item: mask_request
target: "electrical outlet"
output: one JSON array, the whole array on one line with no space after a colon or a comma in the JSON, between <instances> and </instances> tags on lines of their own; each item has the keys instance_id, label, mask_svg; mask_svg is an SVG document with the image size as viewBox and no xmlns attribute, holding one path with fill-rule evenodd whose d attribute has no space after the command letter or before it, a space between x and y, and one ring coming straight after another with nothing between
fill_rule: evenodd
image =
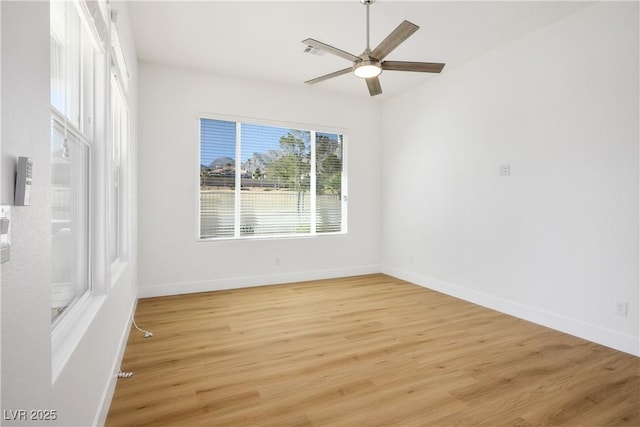
<instances>
[{"instance_id":1,"label":"electrical outlet","mask_svg":"<svg viewBox=\"0 0 640 427\"><path fill-rule=\"evenodd\" d=\"M624 317L626 317L628 312L628 302L622 301L616 301L615 306L615 314Z\"/></svg>"},{"instance_id":2,"label":"electrical outlet","mask_svg":"<svg viewBox=\"0 0 640 427\"><path fill-rule=\"evenodd\" d=\"M279 266L280 264L280 257L276 257L274 262L276 266Z\"/></svg>"},{"instance_id":3,"label":"electrical outlet","mask_svg":"<svg viewBox=\"0 0 640 427\"><path fill-rule=\"evenodd\" d=\"M409 264L412 265L414 264L414 258L412 254L410 257L409 255Z\"/></svg>"},{"instance_id":4,"label":"electrical outlet","mask_svg":"<svg viewBox=\"0 0 640 427\"><path fill-rule=\"evenodd\" d=\"M510 176L510 164L501 164L499 170L499 176Z\"/></svg>"}]
</instances>

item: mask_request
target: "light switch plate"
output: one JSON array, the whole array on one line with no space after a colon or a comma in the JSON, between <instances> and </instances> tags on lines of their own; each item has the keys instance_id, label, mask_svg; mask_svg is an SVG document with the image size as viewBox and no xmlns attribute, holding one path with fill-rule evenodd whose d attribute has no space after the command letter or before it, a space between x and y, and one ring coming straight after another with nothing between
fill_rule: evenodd
<instances>
[{"instance_id":1,"label":"light switch plate","mask_svg":"<svg viewBox=\"0 0 640 427\"><path fill-rule=\"evenodd\" d=\"M9 205L0 205L0 263L4 263L10 260L11 236L10 237L11 225L11 211Z\"/></svg>"},{"instance_id":2,"label":"light switch plate","mask_svg":"<svg viewBox=\"0 0 640 427\"><path fill-rule=\"evenodd\" d=\"M0 247L0 264L7 262L10 260L10 245L6 245L6 247L3 242Z\"/></svg>"}]
</instances>

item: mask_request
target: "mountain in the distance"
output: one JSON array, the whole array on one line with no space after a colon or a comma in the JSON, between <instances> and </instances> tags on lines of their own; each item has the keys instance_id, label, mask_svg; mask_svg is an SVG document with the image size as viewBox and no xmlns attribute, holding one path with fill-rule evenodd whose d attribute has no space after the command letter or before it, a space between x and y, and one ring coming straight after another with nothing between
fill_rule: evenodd
<instances>
[{"instance_id":1,"label":"mountain in the distance","mask_svg":"<svg viewBox=\"0 0 640 427\"><path fill-rule=\"evenodd\" d=\"M241 164L241 170L248 173L253 173L256 169L260 169L263 173L266 171L269 164L277 160L283 156L283 152L278 150L271 150L262 153L260 152L254 152L253 155ZM214 160L208 165L201 165L201 169L207 168L214 171L223 169L227 171L234 168L235 164L235 160L229 157L219 157Z\"/></svg>"},{"instance_id":2,"label":"mountain in the distance","mask_svg":"<svg viewBox=\"0 0 640 427\"><path fill-rule=\"evenodd\" d=\"M233 167L235 164L235 160L231 158L227 157L219 157L214 160L210 163L208 167L213 170L220 169L228 168L229 167Z\"/></svg>"},{"instance_id":3,"label":"mountain in the distance","mask_svg":"<svg viewBox=\"0 0 640 427\"><path fill-rule=\"evenodd\" d=\"M248 159L242 165L242 170L252 173L258 168L262 171L266 171L268 164L278 159L282 156L282 152L275 150L270 150L264 153L254 152L252 157Z\"/></svg>"}]
</instances>

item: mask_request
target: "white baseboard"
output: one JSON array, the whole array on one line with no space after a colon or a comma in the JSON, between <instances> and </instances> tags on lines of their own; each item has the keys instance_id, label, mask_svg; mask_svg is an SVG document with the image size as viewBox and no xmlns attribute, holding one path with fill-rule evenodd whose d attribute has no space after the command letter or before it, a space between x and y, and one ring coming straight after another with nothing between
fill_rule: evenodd
<instances>
[{"instance_id":1,"label":"white baseboard","mask_svg":"<svg viewBox=\"0 0 640 427\"><path fill-rule=\"evenodd\" d=\"M346 268L306 271L273 274L267 275L239 277L201 281L184 282L160 284L140 286L139 291L139 298L143 298L212 291L233 289L258 286L316 280L380 273L380 266L376 264L374 265L366 265Z\"/></svg>"},{"instance_id":2,"label":"white baseboard","mask_svg":"<svg viewBox=\"0 0 640 427\"><path fill-rule=\"evenodd\" d=\"M93 425L101 427L105 425L111 403L114 395L117 382L117 378L124 355L130 332L130 326L132 323L137 305L138 297L136 294L133 299L132 304L127 321L121 335L116 358L114 360L111 371L112 373L105 387L100 403L98 412Z\"/></svg>"},{"instance_id":3,"label":"white baseboard","mask_svg":"<svg viewBox=\"0 0 640 427\"><path fill-rule=\"evenodd\" d=\"M629 335L550 312L528 306L463 287L385 265L381 265L381 269L383 273L478 305L485 307L522 319L565 333L603 345L636 356L640 356L640 337Z\"/></svg>"},{"instance_id":4,"label":"white baseboard","mask_svg":"<svg viewBox=\"0 0 640 427\"><path fill-rule=\"evenodd\" d=\"M241 288L247 287L354 276L368 274L382 273L485 307L584 339L640 357L640 338L567 317L559 314L546 311L452 284L389 266L375 264L346 268L296 272L256 276L249 276L202 281L182 282L141 286L138 293L138 298L143 298Z\"/></svg>"}]
</instances>

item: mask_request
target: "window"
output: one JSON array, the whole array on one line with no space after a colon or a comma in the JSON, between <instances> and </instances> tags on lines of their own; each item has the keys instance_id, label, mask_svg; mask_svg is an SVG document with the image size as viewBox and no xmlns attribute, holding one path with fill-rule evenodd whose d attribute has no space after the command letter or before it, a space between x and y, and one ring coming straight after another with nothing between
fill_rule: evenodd
<instances>
[{"instance_id":1,"label":"window","mask_svg":"<svg viewBox=\"0 0 640 427\"><path fill-rule=\"evenodd\" d=\"M304 235L313 235L346 232L346 181L344 177L344 135L337 133L201 118L200 123L200 239Z\"/></svg>"},{"instance_id":2,"label":"window","mask_svg":"<svg viewBox=\"0 0 640 427\"><path fill-rule=\"evenodd\" d=\"M129 74L124 58L124 54L115 25L111 30L111 93L111 122L109 188L108 202L109 242L109 253L112 266L112 279L117 279L117 270L122 267L121 262L126 260L128 248L127 228L128 208L125 197L127 187L128 171L129 133L129 112L126 95L128 88Z\"/></svg>"},{"instance_id":3,"label":"window","mask_svg":"<svg viewBox=\"0 0 640 427\"><path fill-rule=\"evenodd\" d=\"M52 273L52 321L54 321L78 299L90 290L89 250L89 187L88 183L90 155L90 145L76 132L63 126L56 117L52 122L51 147L51 211Z\"/></svg>"},{"instance_id":4,"label":"window","mask_svg":"<svg viewBox=\"0 0 640 427\"><path fill-rule=\"evenodd\" d=\"M110 259L112 263L121 260L125 246L125 235L124 194L125 174L126 168L124 160L124 155L128 150L129 122L129 115L126 102L118 83L116 76L112 76L111 93L111 114L112 122L110 184L109 205L109 233Z\"/></svg>"},{"instance_id":5,"label":"window","mask_svg":"<svg viewBox=\"0 0 640 427\"><path fill-rule=\"evenodd\" d=\"M52 253L51 288L52 294L51 317L52 323L57 322L68 309L91 291L91 248L90 244L91 216L90 206L91 198L91 168L94 125L94 64L97 45L81 12L79 4L74 2L50 2L51 33L50 43L51 59L51 102L52 110L51 133L51 235Z\"/></svg>"}]
</instances>

